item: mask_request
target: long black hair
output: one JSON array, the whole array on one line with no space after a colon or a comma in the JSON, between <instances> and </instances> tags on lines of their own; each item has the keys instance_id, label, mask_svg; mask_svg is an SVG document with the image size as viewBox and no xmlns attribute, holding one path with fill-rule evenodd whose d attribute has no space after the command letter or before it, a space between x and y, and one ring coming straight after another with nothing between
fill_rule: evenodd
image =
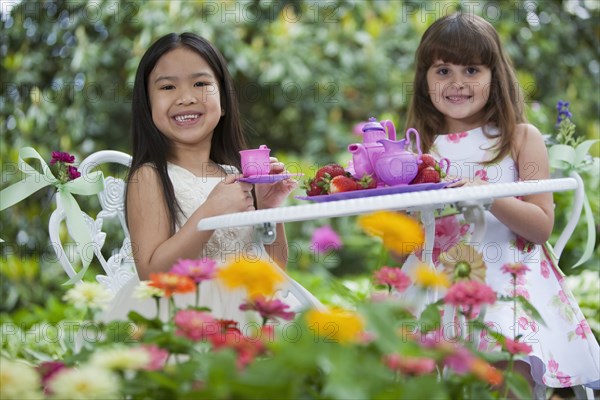
<instances>
[{"instance_id":1,"label":"long black hair","mask_svg":"<svg viewBox=\"0 0 600 400\"><path fill-rule=\"evenodd\" d=\"M167 159L171 151L171 143L159 130L153 122L148 86L148 79L156 64L163 55L177 48L184 48L194 51L208 63L217 79L221 102L221 108L225 111L214 130L211 142L210 159L217 164L231 165L241 169L239 151L246 148L246 141L241 127L239 111L234 85L223 56L209 41L198 35L187 32L182 34L170 33L160 38L150 46L143 56L137 69L132 96L132 164L129 172L128 181L141 166L148 163L153 165L156 169L162 184L165 203L168 209L171 234L175 232L177 220L177 214L181 209L175 196L173 187L167 172Z\"/></svg>"}]
</instances>

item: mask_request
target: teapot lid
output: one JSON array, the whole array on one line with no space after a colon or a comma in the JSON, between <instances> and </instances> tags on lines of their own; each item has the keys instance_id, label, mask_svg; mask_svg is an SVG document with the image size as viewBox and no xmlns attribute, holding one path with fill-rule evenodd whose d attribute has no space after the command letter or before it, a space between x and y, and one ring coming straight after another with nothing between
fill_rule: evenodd
<instances>
[{"instance_id":1,"label":"teapot lid","mask_svg":"<svg viewBox=\"0 0 600 400\"><path fill-rule=\"evenodd\" d=\"M385 131L385 130L381 124L379 123L375 117L371 117L370 119L369 117L369 122L365 123L362 129L364 131L363 132L371 130L380 130Z\"/></svg>"}]
</instances>

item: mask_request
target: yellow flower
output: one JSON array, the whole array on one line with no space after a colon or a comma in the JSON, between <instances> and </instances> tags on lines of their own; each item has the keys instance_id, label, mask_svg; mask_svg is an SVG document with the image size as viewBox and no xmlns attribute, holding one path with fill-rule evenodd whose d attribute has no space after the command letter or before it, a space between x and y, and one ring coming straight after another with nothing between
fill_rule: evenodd
<instances>
[{"instance_id":1,"label":"yellow flower","mask_svg":"<svg viewBox=\"0 0 600 400\"><path fill-rule=\"evenodd\" d=\"M374 236L381 237L385 248L401 255L409 254L422 246L424 239L424 233L420 224L415 220L402 213L387 211L381 211L364 215L358 218L358 223L360 227L368 233Z\"/></svg>"},{"instance_id":2,"label":"yellow flower","mask_svg":"<svg viewBox=\"0 0 600 400\"><path fill-rule=\"evenodd\" d=\"M258 260L252 261L239 259L233 261L221 268L217 272L217 278L227 287L233 289L241 288L245 289L251 298L255 298L259 296L271 296L276 290L277 285L284 279L277 266L271 262L263 260Z\"/></svg>"},{"instance_id":3,"label":"yellow flower","mask_svg":"<svg viewBox=\"0 0 600 400\"><path fill-rule=\"evenodd\" d=\"M326 341L343 343L356 342L359 338L364 329L364 323L361 317L357 314L350 311L339 309L333 309L326 311L321 311L312 309L305 314L305 317L308 327L312 330Z\"/></svg>"},{"instance_id":4,"label":"yellow flower","mask_svg":"<svg viewBox=\"0 0 600 400\"><path fill-rule=\"evenodd\" d=\"M450 286L450 282L447 277L444 273L440 273L425 264L421 264L416 268L414 282L418 285L424 288L431 288L442 287L446 288Z\"/></svg>"},{"instance_id":5,"label":"yellow flower","mask_svg":"<svg viewBox=\"0 0 600 400\"><path fill-rule=\"evenodd\" d=\"M440 255L439 260L444 266L443 270L447 277L453 282L461 280L473 280L485 283L486 273L486 265L481 254L473 247L463 243L459 243Z\"/></svg>"}]
</instances>

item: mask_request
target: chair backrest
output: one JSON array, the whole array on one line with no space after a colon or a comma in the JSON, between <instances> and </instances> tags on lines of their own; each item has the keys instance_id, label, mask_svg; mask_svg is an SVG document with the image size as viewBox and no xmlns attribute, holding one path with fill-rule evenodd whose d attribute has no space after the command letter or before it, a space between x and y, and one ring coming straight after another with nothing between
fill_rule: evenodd
<instances>
[{"instance_id":1,"label":"chair backrest","mask_svg":"<svg viewBox=\"0 0 600 400\"><path fill-rule=\"evenodd\" d=\"M85 222L89 229L92 240L94 254L104 270L104 274L97 275L96 279L115 294L133 277L137 275L131 249L131 245L125 217L124 201L125 197L125 183L123 179L105 175L104 179L105 189L98 194L100 209L95 218L82 211ZM73 257L68 255L74 253L65 250L65 246L60 237L60 226L65 217L65 212L60 203L57 203L57 208L52 214L49 221L49 234L52 245L60 263L67 274L71 278L77 274L73 266ZM86 175L102 165L111 164L119 164L128 168L131 164L131 156L123 152L108 150L103 150L92 154L82 161L78 168L82 175L80 179L85 179ZM104 222L110 220L115 220L122 231L124 239L118 249L111 249L110 255L107 260L102 251L106 240L106 233L102 230Z\"/></svg>"}]
</instances>

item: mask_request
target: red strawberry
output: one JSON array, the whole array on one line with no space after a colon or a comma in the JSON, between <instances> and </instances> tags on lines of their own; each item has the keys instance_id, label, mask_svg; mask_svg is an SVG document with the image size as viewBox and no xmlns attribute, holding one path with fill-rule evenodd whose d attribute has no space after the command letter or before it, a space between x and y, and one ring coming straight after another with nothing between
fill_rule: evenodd
<instances>
[{"instance_id":1,"label":"red strawberry","mask_svg":"<svg viewBox=\"0 0 600 400\"><path fill-rule=\"evenodd\" d=\"M430 154L424 153L421 157L422 163L418 164L418 170L419 172L425 168L428 167L433 167L435 168L438 164L435 158Z\"/></svg>"},{"instance_id":2,"label":"red strawberry","mask_svg":"<svg viewBox=\"0 0 600 400\"><path fill-rule=\"evenodd\" d=\"M361 179L356 181L358 185L358 189L369 189L376 188L378 184L376 179L371 175L365 173Z\"/></svg>"},{"instance_id":3,"label":"red strawberry","mask_svg":"<svg viewBox=\"0 0 600 400\"><path fill-rule=\"evenodd\" d=\"M428 166L419 172L410 184L434 183L439 183L441 179L440 178L440 174L434 167Z\"/></svg>"},{"instance_id":4,"label":"red strawberry","mask_svg":"<svg viewBox=\"0 0 600 400\"><path fill-rule=\"evenodd\" d=\"M326 194L324 190L323 185L318 185L317 181L313 178L309 178L305 183L306 194L309 196L314 196Z\"/></svg>"},{"instance_id":5,"label":"red strawberry","mask_svg":"<svg viewBox=\"0 0 600 400\"><path fill-rule=\"evenodd\" d=\"M333 178L329 184L329 194L352 191L357 190L359 186L357 184L354 178L343 175L338 175Z\"/></svg>"},{"instance_id":6,"label":"red strawberry","mask_svg":"<svg viewBox=\"0 0 600 400\"><path fill-rule=\"evenodd\" d=\"M345 170L341 165L334 163L330 163L320 168L315 175L315 179L317 182L330 180L336 176L347 174Z\"/></svg>"}]
</instances>

